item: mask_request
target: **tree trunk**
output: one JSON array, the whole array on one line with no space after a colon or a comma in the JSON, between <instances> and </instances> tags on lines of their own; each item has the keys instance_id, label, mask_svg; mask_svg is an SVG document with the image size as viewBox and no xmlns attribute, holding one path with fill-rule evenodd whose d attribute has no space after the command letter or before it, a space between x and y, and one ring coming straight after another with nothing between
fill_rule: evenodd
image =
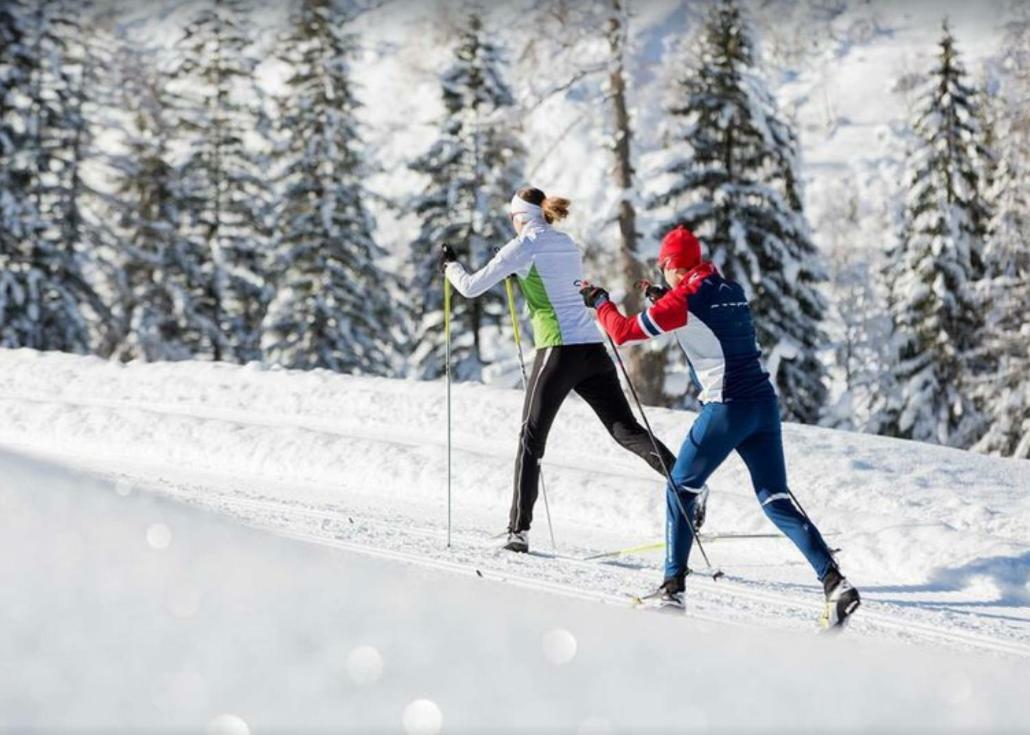
<instances>
[{"instance_id":1,"label":"tree trunk","mask_svg":"<svg viewBox=\"0 0 1030 735\"><path fill-rule=\"evenodd\" d=\"M644 277L644 270L637 256L638 234L636 230L636 213L632 200L634 171L631 156L632 131L627 105L624 66L624 42L626 30L624 24L623 0L613 0L612 12L608 22L608 37L612 61L609 83L614 123L614 177L616 185L623 193L618 209L618 220L621 242L619 259L625 287L624 310L630 315L637 313L645 306L642 296L635 284ZM661 405L669 403L663 392L666 359L664 351L635 348L627 356L627 367L635 388L644 403Z\"/></svg>"}]
</instances>

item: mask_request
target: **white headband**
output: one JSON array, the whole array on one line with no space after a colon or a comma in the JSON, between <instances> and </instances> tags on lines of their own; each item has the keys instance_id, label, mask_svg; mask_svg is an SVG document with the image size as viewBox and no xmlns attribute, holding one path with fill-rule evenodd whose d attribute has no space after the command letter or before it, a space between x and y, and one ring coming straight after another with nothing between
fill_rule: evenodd
<instances>
[{"instance_id":1,"label":"white headband","mask_svg":"<svg viewBox=\"0 0 1030 735\"><path fill-rule=\"evenodd\" d=\"M513 216L520 215L524 215L531 218L538 217L542 217L542 210L540 206L527 202L516 194L512 198L510 205L510 214Z\"/></svg>"}]
</instances>

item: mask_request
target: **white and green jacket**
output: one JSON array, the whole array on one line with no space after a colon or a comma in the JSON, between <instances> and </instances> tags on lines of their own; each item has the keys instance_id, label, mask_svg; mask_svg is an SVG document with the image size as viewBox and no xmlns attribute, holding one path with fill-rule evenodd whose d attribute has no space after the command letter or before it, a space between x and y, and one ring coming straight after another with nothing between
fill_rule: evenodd
<instances>
[{"instance_id":1,"label":"white and green jacket","mask_svg":"<svg viewBox=\"0 0 1030 735\"><path fill-rule=\"evenodd\" d=\"M452 262L446 267L446 276L458 292L468 298L477 297L511 274L516 274L530 313L535 345L538 349L553 346L602 342L601 335L591 312L586 308L578 291L583 276L581 255L572 238L537 219L526 222L520 235L510 241L478 272L469 274L460 263Z\"/></svg>"}]
</instances>

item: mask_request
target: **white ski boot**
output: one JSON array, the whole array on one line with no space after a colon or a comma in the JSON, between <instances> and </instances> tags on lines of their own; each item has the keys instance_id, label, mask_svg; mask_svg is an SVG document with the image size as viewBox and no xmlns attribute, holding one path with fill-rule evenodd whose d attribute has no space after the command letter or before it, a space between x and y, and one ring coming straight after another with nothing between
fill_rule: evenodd
<instances>
[{"instance_id":1,"label":"white ski boot","mask_svg":"<svg viewBox=\"0 0 1030 735\"><path fill-rule=\"evenodd\" d=\"M518 553L528 553L529 549L528 536L528 529L527 531L509 532L507 536L507 541L502 549Z\"/></svg>"}]
</instances>

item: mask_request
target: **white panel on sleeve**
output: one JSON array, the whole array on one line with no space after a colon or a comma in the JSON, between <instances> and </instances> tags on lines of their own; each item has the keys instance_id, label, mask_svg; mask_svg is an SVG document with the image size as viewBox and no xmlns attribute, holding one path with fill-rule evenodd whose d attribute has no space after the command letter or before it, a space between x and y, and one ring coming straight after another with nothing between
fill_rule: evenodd
<instances>
[{"instance_id":1,"label":"white panel on sleeve","mask_svg":"<svg viewBox=\"0 0 1030 735\"><path fill-rule=\"evenodd\" d=\"M448 265L445 271L446 276L458 292L467 298L474 298L484 293L509 275L525 273L532 264L532 248L517 238L510 240L482 269L470 275L460 263L453 262Z\"/></svg>"}]
</instances>

